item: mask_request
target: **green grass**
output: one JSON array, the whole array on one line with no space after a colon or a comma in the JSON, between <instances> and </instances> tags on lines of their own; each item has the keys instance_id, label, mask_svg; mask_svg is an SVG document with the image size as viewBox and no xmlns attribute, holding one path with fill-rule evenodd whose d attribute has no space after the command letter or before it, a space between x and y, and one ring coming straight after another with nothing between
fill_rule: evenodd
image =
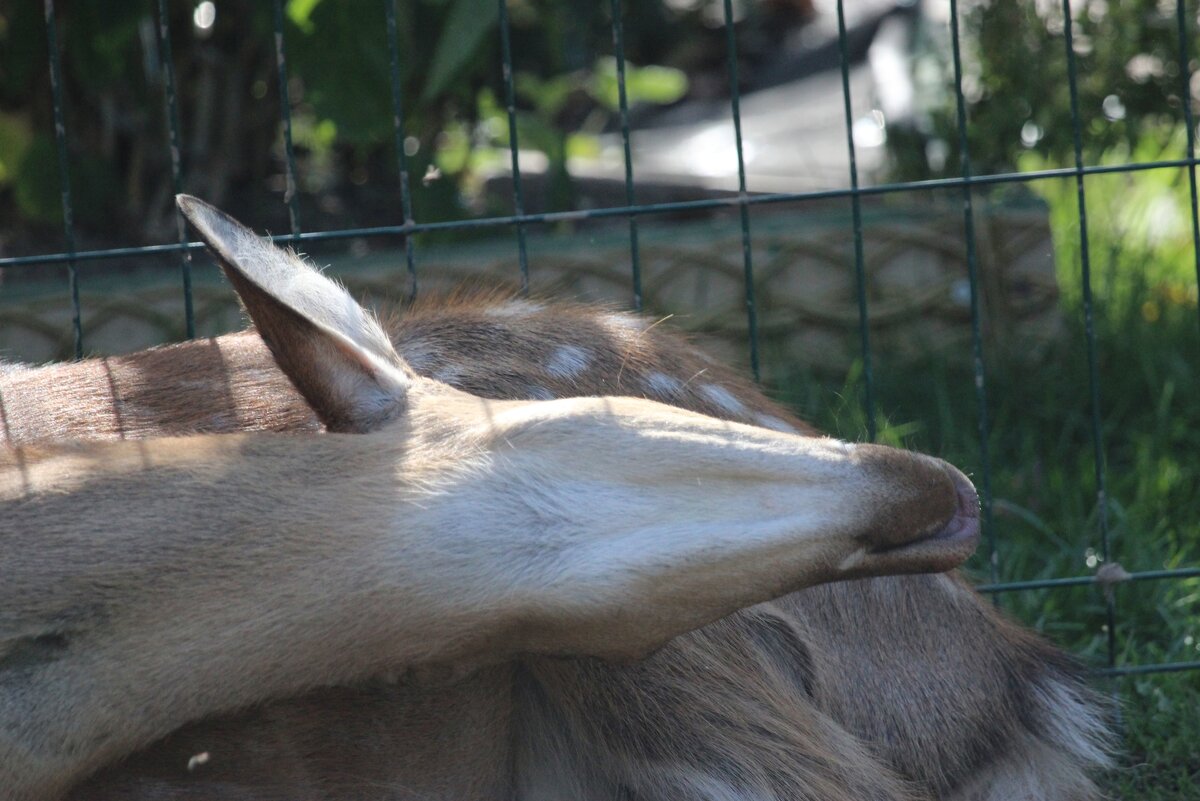
<instances>
[{"instance_id":1,"label":"green grass","mask_svg":"<svg viewBox=\"0 0 1200 801\"><path fill-rule=\"evenodd\" d=\"M1100 412L1111 558L1133 571L1200 565L1200 327L1186 174L1182 169L1089 177L1087 187ZM1087 347L1084 335L1078 216L1073 181L1040 182L1035 188L1049 206L1067 336L1036 358L990 355L986 362L990 462L986 467L993 495L999 581L1090 575L1099 563L1101 553ZM1108 778L1106 788L1113 798L1158 801L1200 799L1200 671L1121 678L1108 684L1122 700L1123 765ZM936 453L966 469L980 485L984 478L970 353L903 362L881 353L874 363L876 405L880 412L878 441ZM1200 660L1200 578L1129 583L1115 587L1117 665ZM1099 588L1090 587L1011 592L999 597L1002 607L1098 668L1107 665L1106 602ZM860 365L836 383L798 371L774 376L782 397L823 429L848 439L865 439ZM1165 144L1144 146L1146 152L1104 154L1113 163L1170 156L1179 150L1179 139L1168 137ZM986 542L968 568L979 581L990 581Z\"/></svg>"}]
</instances>

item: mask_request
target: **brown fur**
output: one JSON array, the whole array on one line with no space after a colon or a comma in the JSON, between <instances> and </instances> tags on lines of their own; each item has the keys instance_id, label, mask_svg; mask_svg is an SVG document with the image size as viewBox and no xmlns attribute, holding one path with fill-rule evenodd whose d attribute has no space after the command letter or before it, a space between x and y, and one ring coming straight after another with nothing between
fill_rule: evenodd
<instances>
[{"instance_id":1,"label":"brown fur","mask_svg":"<svg viewBox=\"0 0 1200 801\"><path fill-rule=\"evenodd\" d=\"M957 579L937 576L868 580L809 589L678 639L649 661L626 669L587 661L532 660L519 667L485 671L451 687L430 688L422 681L329 690L263 707L243 716L197 724L77 789L73 799L137 799L230 798L561 798L836 799L1002 798L979 793L1020 784L1009 758L1028 753L1051 753L1037 798L1058 801L1096 798L1085 772L1097 762L1103 729L1075 668L1057 650L1008 621ZM493 296L424 304L393 321L392 336L412 368L475 394L499 398L615 394L644 395L718 417L760 424L762 414L811 431L737 377L662 328L577 306L533 304ZM313 430L316 422L253 334L240 334L116 358L0 374L0 410L9 442L76 437L112 438L192 431ZM517 717L509 762L500 759L497 742L460 735L488 729L468 722L480 714L497 721ZM548 376L544 368L555 346L586 348L593 356L587 370L568 377ZM423 776L463 776L460 766L487 764L473 786L406 786L417 761ZM424 716L430 694L457 700L444 721ZM736 414L702 391L706 384L725 388L741 405ZM556 754L551 773L537 773L531 754ZM409 751L411 731L421 731L438 747ZM186 754L213 753L209 764L188 773ZM674 379L667 393L650 391L654 371ZM980 774L994 778L983 792L971 782Z\"/></svg>"}]
</instances>

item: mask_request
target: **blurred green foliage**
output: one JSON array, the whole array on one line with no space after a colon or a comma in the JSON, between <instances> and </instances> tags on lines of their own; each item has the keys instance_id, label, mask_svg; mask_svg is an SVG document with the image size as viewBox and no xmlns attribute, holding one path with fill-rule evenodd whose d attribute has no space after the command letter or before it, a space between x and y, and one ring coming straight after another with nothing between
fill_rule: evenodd
<instances>
[{"instance_id":1,"label":"blurred green foliage","mask_svg":"<svg viewBox=\"0 0 1200 801\"><path fill-rule=\"evenodd\" d=\"M960 21L963 56L963 92L968 114L968 140L975 173L1015 171L1027 153L1036 153L1047 166L1074 165L1072 120L1062 3L1057 0L1009 0L966 4ZM1082 143L1087 161L1120 145L1132 153L1148 136L1161 148L1183 118L1184 91L1180 70L1176 3L1157 0L1074 0L1072 26ZM899 177L908 179L959 174L961 164L948 30L927 30L928 54L918 65L918 82L924 84L927 105L919 126L929 146L914 154L911 139L898 137L892 149ZM1192 74L1197 70L1195 38L1188 33ZM1194 32L1196 11L1194 7L1184 15ZM1193 80L1192 95L1200 95L1200 86Z\"/></svg>"},{"instance_id":2,"label":"blurred green foliage","mask_svg":"<svg viewBox=\"0 0 1200 801\"><path fill-rule=\"evenodd\" d=\"M482 169L501 163L508 136L496 0L284 0L284 20L303 217L327 226L395 222L398 193L385 3L395 3L410 174L439 177L413 193L420 219L448 220L488 210L470 207L469 193ZM173 227L160 46L154 4L79 0L57 7L73 187L83 233L139 241L169 238ZM238 210L282 215L280 208L243 209L264 186L283 192L281 130L271 2L218 0L211 26L199 25L198 0L169 0L171 40L182 124L185 187ZM1014 169L1031 153L1048 165L1070 164L1073 156L1061 3L1043 0L965 4L962 23L971 150L977 173ZM548 158L550 208L572 207L574 200L567 159L597 152L597 135L614 129L617 94L609 3L566 4L556 0L509 0L521 146L539 150ZM1164 146L1182 107L1173 2L1076 0L1073 10L1084 146L1089 157L1123 143L1132 154L1148 138ZM57 163L45 150L53 135L45 25L40 3L22 2L0 7L0 218L13 222L8 237L20 237L27 225L52 231L59 222ZM724 43L713 3L653 1L623 4L628 94L631 105L667 104L724 83ZM895 129L889 139L896 178L957 174L957 136L946 30L926 21L926 47L915 68L927 102L914 131ZM754 59L778 50L786 32L802 28L812 10L806 3L779 4L763 0L743 7L737 29L744 74L754 75Z\"/></svg>"},{"instance_id":3,"label":"blurred green foliage","mask_svg":"<svg viewBox=\"0 0 1200 801\"><path fill-rule=\"evenodd\" d=\"M405 114L406 154L415 182L438 167L440 180L420 186L413 196L421 219L453 219L471 214L462 190L471 185L473 169L496 161L487 151L507 144L507 115L499 126L491 118L505 92L500 61L497 0L285 0L283 18L302 216L329 226L396 221L398 176L392 109L392 63L387 40L386 3L394 2L398 31L398 64ZM57 7L75 215L83 233L137 241L169 238L174 224L168 201L172 184L164 105L165 84L155 4L78 0ZM252 0L219 0L213 18L204 25L198 0L169 1L172 53L181 121L184 187L238 210L266 186L283 191L282 130L271 4ZM510 9L520 135L524 145L544 151L561 182L554 202L563 207L573 202L565 159L612 122L617 102L609 4L573 7L551 0L513 0ZM13 221L9 237L54 230L61 219L44 17L40 3L20 3L0 9L0 218ZM700 27L698 12L671 11L657 2L636 4L624 21L630 58L628 91L631 104L675 102L687 91L687 79L679 69L633 66L670 53Z\"/></svg>"}]
</instances>

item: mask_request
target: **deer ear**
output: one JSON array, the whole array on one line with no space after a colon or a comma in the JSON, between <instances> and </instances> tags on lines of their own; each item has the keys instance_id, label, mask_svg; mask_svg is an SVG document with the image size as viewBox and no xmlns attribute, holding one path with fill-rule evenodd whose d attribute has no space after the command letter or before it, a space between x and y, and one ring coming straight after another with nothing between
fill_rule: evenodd
<instances>
[{"instance_id":1,"label":"deer ear","mask_svg":"<svg viewBox=\"0 0 1200 801\"><path fill-rule=\"evenodd\" d=\"M343 287L321 274L290 250L281 249L214 207L192 196L178 195L175 202L215 254L221 266L238 293L245 308L279 365L330 431L365 432L377 428L402 414L412 375L373 315L356 302Z\"/></svg>"}]
</instances>

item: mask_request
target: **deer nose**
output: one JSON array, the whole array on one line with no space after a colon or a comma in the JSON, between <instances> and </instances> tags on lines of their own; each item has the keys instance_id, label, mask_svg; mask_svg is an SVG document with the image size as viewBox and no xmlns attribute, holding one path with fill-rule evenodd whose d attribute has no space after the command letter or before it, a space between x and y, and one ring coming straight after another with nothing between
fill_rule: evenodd
<instances>
[{"instance_id":1,"label":"deer nose","mask_svg":"<svg viewBox=\"0 0 1200 801\"><path fill-rule=\"evenodd\" d=\"M876 524L872 533L872 549L896 547L931 538L961 539L964 545L978 537L979 504L977 494L969 479L959 470L943 460L921 454L873 444L856 445L852 459L862 466L867 482L867 493L876 508Z\"/></svg>"}]
</instances>

